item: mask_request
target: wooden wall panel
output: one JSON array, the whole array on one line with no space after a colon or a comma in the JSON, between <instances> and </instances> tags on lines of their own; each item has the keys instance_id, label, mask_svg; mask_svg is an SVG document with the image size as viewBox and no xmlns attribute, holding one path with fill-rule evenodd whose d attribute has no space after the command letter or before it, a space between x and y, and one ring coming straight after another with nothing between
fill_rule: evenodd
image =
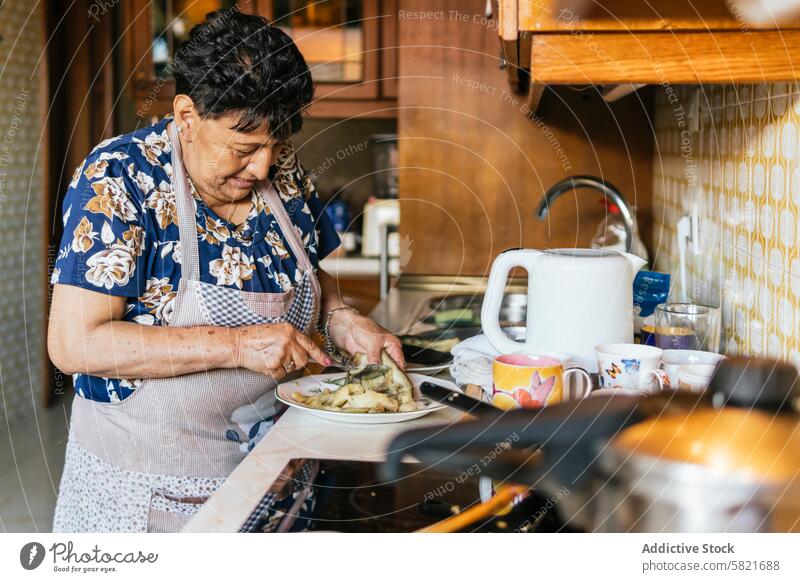
<instances>
[{"instance_id":1,"label":"wooden wall panel","mask_svg":"<svg viewBox=\"0 0 800 582\"><path fill-rule=\"evenodd\" d=\"M526 119L524 98L509 93L505 72L498 68L499 41L497 28L480 20L486 3L481 0L424 2L420 0L401 0L400 36L399 133L400 164L401 233L411 245L410 259L403 269L404 273L486 275L496 254L509 247L587 246L604 214L597 195L565 195L554 205L549 223L534 219L534 210L544 191L557 181L572 174L596 174L616 184L636 206L646 241L650 220L652 133L648 119L652 94L647 92L634 94L612 105L602 101L595 91L580 92L565 87L554 93L548 90L542 98L539 121ZM409 16L418 11L433 11L439 17L428 18Z\"/></svg>"}]
</instances>

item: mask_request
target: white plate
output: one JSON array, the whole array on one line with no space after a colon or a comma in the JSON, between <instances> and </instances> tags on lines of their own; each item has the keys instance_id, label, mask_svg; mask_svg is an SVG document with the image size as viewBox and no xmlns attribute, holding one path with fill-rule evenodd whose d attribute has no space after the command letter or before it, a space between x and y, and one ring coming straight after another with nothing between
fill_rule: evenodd
<instances>
[{"instance_id":1,"label":"white plate","mask_svg":"<svg viewBox=\"0 0 800 582\"><path fill-rule=\"evenodd\" d=\"M318 417L333 421L351 424L381 424L401 422L421 417L435 411L443 409L446 405L431 400L423 407L418 410L409 412L365 413L351 413L316 409L297 402L291 395L295 392L299 392L304 395L310 395L323 388L333 388L337 387L325 381L343 377L343 373L333 373L308 376L292 381L281 384L276 389L277 398L286 404L303 410ZM419 386L426 381L454 390L461 391L454 383L444 380L414 373L407 374L415 389L414 400L420 400Z\"/></svg>"}]
</instances>

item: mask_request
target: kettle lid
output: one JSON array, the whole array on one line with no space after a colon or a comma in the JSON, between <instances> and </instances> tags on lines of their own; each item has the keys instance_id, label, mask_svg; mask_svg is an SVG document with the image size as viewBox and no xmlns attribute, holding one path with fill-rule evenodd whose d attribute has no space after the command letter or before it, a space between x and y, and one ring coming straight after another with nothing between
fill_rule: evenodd
<instances>
[{"instance_id":1,"label":"kettle lid","mask_svg":"<svg viewBox=\"0 0 800 582\"><path fill-rule=\"evenodd\" d=\"M541 252L546 255L557 257L580 259L617 258L624 257L622 253L614 250L606 249L578 248L549 248Z\"/></svg>"}]
</instances>

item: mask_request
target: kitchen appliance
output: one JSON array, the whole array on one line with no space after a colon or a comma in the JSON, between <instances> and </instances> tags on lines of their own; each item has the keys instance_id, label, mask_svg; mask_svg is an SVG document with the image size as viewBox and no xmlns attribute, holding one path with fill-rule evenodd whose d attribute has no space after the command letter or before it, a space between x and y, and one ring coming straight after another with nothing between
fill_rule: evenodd
<instances>
[{"instance_id":1,"label":"kitchen appliance","mask_svg":"<svg viewBox=\"0 0 800 582\"><path fill-rule=\"evenodd\" d=\"M800 415L797 410L800 382L795 367L772 360L731 358L723 360L704 395L676 390L645 397L598 396L532 411L517 409L498 418L409 431L396 437L389 445L382 477L387 480L396 475L405 455L412 455L423 465L458 473L481 458L487 446L515 437L503 457L484 466L482 474L497 480L509 479L531 485L539 494L552 496L558 491L568 490L552 508L568 526L586 531L630 532L800 532ZM541 456L528 453L534 445L540 445Z\"/></svg>"},{"instance_id":2,"label":"kitchen appliance","mask_svg":"<svg viewBox=\"0 0 800 582\"><path fill-rule=\"evenodd\" d=\"M398 180L397 165L398 151L396 134L374 134L371 140L371 147L373 154L375 196L378 198L398 198Z\"/></svg>"},{"instance_id":3,"label":"kitchen appliance","mask_svg":"<svg viewBox=\"0 0 800 582\"><path fill-rule=\"evenodd\" d=\"M468 294L457 294L432 298L423 312L422 322L450 329L456 327L474 327L480 324L481 309L485 299L484 293L472 293ZM526 320L527 293L511 292L504 295L499 317L503 326L518 324L522 325ZM482 330L478 327L476 332L470 335L482 334Z\"/></svg>"},{"instance_id":4,"label":"kitchen appliance","mask_svg":"<svg viewBox=\"0 0 800 582\"><path fill-rule=\"evenodd\" d=\"M371 197L364 206L362 232L362 256L375 257L380 256L383 243L382 235L387 237L388 257L399 257L399 236L396 229L400 221L400 208L398 199L380 199Z\"/></svg>"},{"instance_id":5,"label":"kitchen appliance","mask_svg":"<svg viewBox=\"0 0 800 582\"><path fill-rule=\"evenodd\" d=\"M329 531L364 533L414 532L435 525L456 515L461 515L482 504L478 474L465 475L456 480L452 474L433 468L421 468L409 463L399 480L385 481L378 476L381 463L339 460L304 458L291 460L282 471L281 476L264 496L264 500L285 496L289 484L295 484L294 496L299 501L298 508L304 501L311 511L295 510L274 512L267 503L260 503L247 519L245 531L257 533L266 532ZM546 510L547 498L532 492L508 511L493 512L477 520L470 520L457 531L506 533L523 532L551 532L561 529L563 525L554 521L555 514Z\"/></svg>"},{"instance_id":6,"label":"kitchen appliance","mask_svg":"<svg viewBox=\"0 0 800 582\"><path fill-rule=\"evenodd\" d=\"M500 353L507 354L548 350L568 353L574 363L590 371L598 371L593 349L597 344L612 343L631 343L633 339L633 282L636 272L646 264L644 260L632 254L615 251L588 249L554 249L550 250L518 249L503 252L495 260L492 266L481 313L481 325L488 340ZM510 270L518 267L524 268L528 275L526 326L525 342L514 341L501 331L499 314Z\"/></svg>"},{"instance_id":7,"label":"kitchen appliance","mask_svg":"<svg viewBox=\"0 0 800 582\"><path fill-rule=\"evenodd\" d=\"M469 508L430 526L417 530L418 533L457 533L479 521L495 515L502 515L508 506L512 504L517 500L527 496L529 489L523 486L514 484L508 485L501 485L496 488L495 492L491 498L479 504L474 505Z\"/></svg>"}]
</instances>

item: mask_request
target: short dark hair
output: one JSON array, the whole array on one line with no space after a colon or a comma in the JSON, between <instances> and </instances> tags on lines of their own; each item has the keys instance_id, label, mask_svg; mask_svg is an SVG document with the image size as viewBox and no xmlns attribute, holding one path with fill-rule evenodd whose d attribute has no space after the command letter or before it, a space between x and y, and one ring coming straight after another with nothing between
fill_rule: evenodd
<instances>
[{"instance_id":1,"label":"short dark hair","mask_svg":"<svg viewBox=\"0 0 800 582\"><path fill-rule=\"evenodd\" d=\"M188 38L176 51L173 68L176 93L190 96L202 117L218 118L227 114L239 115L233 130L251 132L267 121L270 135L279 140L284 140L301 129L304 109L312 101L314 89L307 63L289 36L263 17L241 13L236 7L208 13L204 22L193 27Z\"/></svg>"}]
</instances>

